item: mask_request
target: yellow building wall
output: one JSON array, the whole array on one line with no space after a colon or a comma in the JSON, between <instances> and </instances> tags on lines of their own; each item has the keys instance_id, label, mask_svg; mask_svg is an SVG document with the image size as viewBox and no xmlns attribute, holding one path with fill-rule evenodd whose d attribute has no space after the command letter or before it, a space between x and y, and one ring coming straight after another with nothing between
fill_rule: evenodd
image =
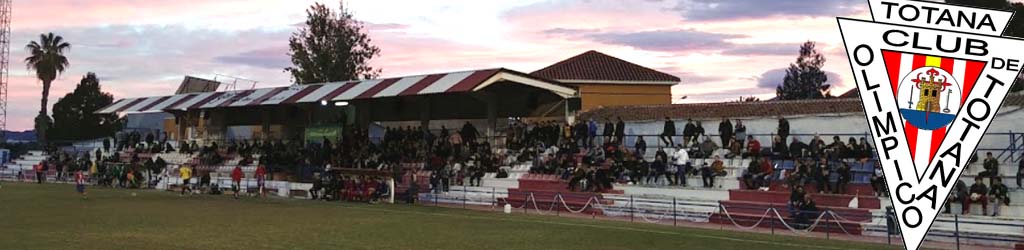
<instances>
[{"instance_id":1,"label":"yellow building wall","mask_svg":"<svg viewBox=\"0 0 1024 250\"><path fill-rule=\"evenodd\" d=\"M599 84L579 84L574 86L579 89L582 105L582 111L588 110L599 107L638 105L647 105L672 104L671 86L667 85L631 85Z\"/></svg>"}]
</instances>

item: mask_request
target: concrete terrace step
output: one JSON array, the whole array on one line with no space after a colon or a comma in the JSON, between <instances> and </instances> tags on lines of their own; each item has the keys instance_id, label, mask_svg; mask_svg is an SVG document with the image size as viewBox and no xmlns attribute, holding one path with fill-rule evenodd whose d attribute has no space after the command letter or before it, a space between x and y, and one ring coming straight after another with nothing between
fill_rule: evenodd
<instances>
[{"instance_id":1,"label":"concrete terrace step","mask_svg":"<svg viewBox=\"0 0 1024 250\"><path fill-rule=\"evenodd\" d=\"M820 206L843 207L847 207L853 198L858 198L858 204L860 208L875 209L881 208L881 202L877 197L871 196L858 196L846 195L824 194L812 194L812 199ZM789 192L766 191L750 190L729 190L729 200L734 201L748 201L768 203L773 203L786 204L789 200L790 196Z\"/></svg>"},{"instance_id":2,"label":"concrete terrace step","mask_svg":"<svg viewBox=\"0 0 1024 250\"><path fill-rule=\"evenodd\" d=\"M519 187L519 183L518 179L504 178L498 179L500 178L489 178L485 177L481 179L482 186L508 189L517 188Z\"/></svg>"},{"instance_id":3,"label":"concrete terrace step","mask_svg":"<svg viewBox=\"0 0 1024 250\"><path fill-rule=\"evenodd\" d=\"M519 184L518 189L529 191L548 191L568 193L577 192L569 189L569 182L562 180L556 175L538 174L526 174L524 177L519 179ZM622 194L621 190L613 190L605 190L601 192L607 193Z\"/></svg>"},{"instance_id":4,"label":"concrete terrace step","mask_svg":"<svg viewBox=\"0 0 1024 250\"><path fill-rule=\"evenodd\" d=\"M493 187L487 187L479 186L481 187L471 186L450 186L449 191L445 194L457 197L467 196L492 198L492 194L494 198L504 198L508 197L508 189L505 189Z\"/></svg>"},{"instance_id":5,"label":"concrete terrace step","mask_svg":"<svg viewBox=\"0 0 1024 250\"><path fill-rule=\"evenodd\" d=\"M720 202L721 205L731 213L736 212L750 214L763 214L768 208L773 208L784 216L791 216L788 205L784 203L771 203L744 201L733 201L725 200ZM872 212L868 209L860 209L845 207L822 206L818 206L820 211L830 210L834 212L844 219L860 223L864 223L873 221Z\"/></svg>"},{"instance_id":6,"label":"concrete terrace step","mask_svg":"<svg viewBox=\"0 0 1024 250\"><path fill-rule=\"evenodd\" d=\"M602 207L605 215L625 217L626 216L642 216L648 219L667 219L671 218L697 222L707 222L710 215L717 211L718 205L717 201L697 200L676 200L661 198L633 197L618 195L605 195L605 200L612 201L612 204Z\"/></svg>"},{"instance_id":7,"label":"concrete terrace step","mask_svg":"<svg viewBox=\"0 0 1024 250\"><path fill-rule=\"evenodd\" d=\"M840 234L848 233L854 235L862 235L864 226L860 223L840 222L832 220L830 216L826 215L822 219L818 226L814 228L813 232L826 232ZM722 224L732 226L734 222L740 226L746 227L751 226L758 222L764 215L763 211L755 214L741 213L733 213L731 211L728 215L721 213L713 214L709 219L709 223ZM774 228L777 230L786 230L776 215L772 214L758 225L759 228ZM796 226L796 222L793 218L783 217L784 221L792 226ZM815 218L810 219L810 223L814 223ZM826 222L825 218L829 218Z\"/></svg>"},{"instance_id":8,"label":"concrete terrace step","mask_svg":"<svg viewBox=\"0 0 1024 250\"><path fill-rule=\"evenodd\" d=\"M601 214L602 211L592 204L594 197L603 206L612 205L612 201L607 200L603 198L602 194L598 193L570 192L532 191L526 191L514 189L509 189L507 202L514 207L521 207L525 204L532 208L536 205L537 209L544 211L556 209L560 211L564 211L584 209L584 213L592 213ZM562 199L556 199L559 195ZM569 209L565 209L567 205ZM530 198L532 194L533 199Z\"/></svg>"},{"instance_id":9,"label":"concrete terrace step","mask_svg":"<svg viewBox=\"0 0 1024 250\"><path fill-rule=\"evenodd\" d=\"M687 187L673 186L669 187L661 186L647 186L625 185L617 184L614 189L623 190L624 194L621 196L634 196L643 197L662 198L670 200L673 198L680 200L699 200L714 201L729 199L729 194L727 190L715 189L710 189L699 187Z\"/></svg>"},{"instance_id":10,"label":"concrete terrace step","mask_svg":"<svg viewBox=\"0 0 1024 250\"><path fill-rule=\"evenodd\" d=\"M849 183L847 186L845 195L872 196L874 196L874 191L870 184L860 183ZM770 191L788 192L787 193L791 191L791 187L787 186L781 181L773 181L770 185ZM804 185L804 190L809 193L817 193L817 184L813 183L809 183Z\"/></svg>"}]
</instances>

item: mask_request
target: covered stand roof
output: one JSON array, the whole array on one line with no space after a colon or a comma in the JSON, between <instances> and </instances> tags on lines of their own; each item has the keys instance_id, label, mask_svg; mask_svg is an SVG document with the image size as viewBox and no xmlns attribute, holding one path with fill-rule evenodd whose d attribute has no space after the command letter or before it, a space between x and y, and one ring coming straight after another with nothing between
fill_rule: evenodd
<instances>
[{"instance_id":1,"label":"covered stand roof","mask_svg":"<svg viewBox=\"0 0 1024 250\"><path fill-rule=\"evenodd\" d=\"M460 93L477 91L497 82L510 82L544 89L564 98L576 96L576 90L542 79L519 72L502 68L497 68L391 78L303 85L295 85L283 87L217 92L210 92L122 99L95 112L100 113L178 111L201 109L308 103L317 103L323 101L344 101L405 96Z\"/></svg>"}]
</instances>

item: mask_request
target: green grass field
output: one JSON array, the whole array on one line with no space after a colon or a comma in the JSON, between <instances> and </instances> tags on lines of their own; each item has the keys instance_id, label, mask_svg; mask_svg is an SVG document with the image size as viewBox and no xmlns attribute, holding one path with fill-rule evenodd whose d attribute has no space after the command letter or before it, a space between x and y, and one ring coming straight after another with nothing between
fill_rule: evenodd
<instances>
[{"instance_id":1,"label":"green grass field","mask_svg":"<svg viewBox=\"0 0 1024 250\"><path fill-rule=\"evenodd\" d=\"M72 185L51 184L3 183L0 193L0 249L325 249L739 249L743 250L796 249L881 249L887 246L819 239L801 238L683 228L646 224L533 215L514 214L406 205L378 205L300 200L244 198L236 201L228 196L205 196L179 197L176 193L146 190L132 190L89 188L89 199L83 200L75 193Z\"/></svg>"}]
</instances>

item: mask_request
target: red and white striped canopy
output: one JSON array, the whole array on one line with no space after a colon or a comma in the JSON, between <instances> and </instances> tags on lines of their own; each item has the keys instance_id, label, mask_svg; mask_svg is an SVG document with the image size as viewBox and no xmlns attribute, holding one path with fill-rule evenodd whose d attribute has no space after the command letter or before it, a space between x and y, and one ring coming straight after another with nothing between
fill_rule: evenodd
<instances>
[{"instance_id":1,"label":"red and white striped canopy","mask_svg":"<svg viewBox=\"0 0 1024 250\"><path fill-rule=\"evenodd\" d=\"M122 99L96 112L97 113L148 112L175 110L207 109L214 108L306 103L317 103L323 101L339 101L404 96L466 92L474 91L498 80L527 81L522 83L551 90L562 96L574 96L576 91L549 81L531 77L522 73L500 68L402 77L393 78L292 86L221 92L210 92Z\"/></svg>"}]
</instances>

